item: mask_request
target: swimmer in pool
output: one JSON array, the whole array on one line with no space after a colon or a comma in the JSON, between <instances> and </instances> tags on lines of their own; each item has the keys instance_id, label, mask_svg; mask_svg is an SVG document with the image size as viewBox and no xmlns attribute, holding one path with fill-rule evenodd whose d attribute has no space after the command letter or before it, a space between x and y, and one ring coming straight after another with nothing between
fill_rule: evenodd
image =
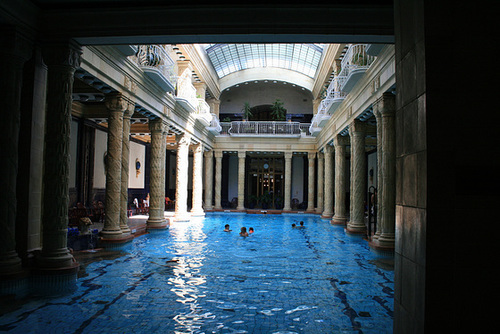
<instances>
[{"instance_id":1,"label":"swimmer in pool","mask_svg":"<svg viewBox=\"0 0 500 334\"><path fill-rule=\"evenodd\" d=\"M301 228L306 226L304 226L304 222L303 221L300 221L300 226L297 227L301 227Z\"/></svg>"},{"instance_id":2,"label":"swimmer in pool","mask_svg":"<svg viewBox=\"0 0 500 334\"><path fill-rule=\"evenodd\" d=\"M296 228L296 224L294 222L292 225L292 228Z\"/></svg>"},{"instance_id":3,"label":"swimmer in pool","mask_svg":"<svg viewBox=\"0 0 500 334\"><path fill-rule=\"evenodd\" d=\"M228 227L230 227L229 224L226 224L225 227L224 232L231 232L232 230Z\"/></svg>"},{"instance_id":4,"label":"swimmer in pool","mask_svg":"<svg viewBox=\"0 0 500 334\"><path fill-rule=\"evenodd\" d=\"M252 227L250 227L248 233L249 231L249 235L250 234L254 233L254 228Z\"/></svg>"},{"instance_id":5,"label":"swimmer in pool","mask_svg":"<svg viewBox=\"0 0 500 334\"><path fill-rule=\"evenodd\" d=\"M241 229L240 236L244 237L248 237L249 235L246 229L246 227L241 227Z\"/></svg>"}]
</instances>

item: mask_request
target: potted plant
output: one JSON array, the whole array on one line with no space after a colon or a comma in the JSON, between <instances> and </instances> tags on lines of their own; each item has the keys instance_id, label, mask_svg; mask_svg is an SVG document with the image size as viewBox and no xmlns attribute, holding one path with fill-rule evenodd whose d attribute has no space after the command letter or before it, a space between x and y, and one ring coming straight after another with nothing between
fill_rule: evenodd
<instances>
[{"instance_id":1,"label":"potted plant","mask_svg":"<svg viewBox=\"0 0 500 334\"><path fill-rule=\"evenodd\" d=\"M284 121L286 118L286 110L283 105L285 104L279 99L276 99L276 100L271 107L271 115L275 121Z\"/></svg>"},{"instance_id":2,"label":"potted plant","mask_svg":"<svg viewBox=\"0 0 500 334\"><path fill-rule=\"evenodd\" d=\"M254 209L259 199L258 198L256 195L250 195L248 199L248 205L249 209Z\"/></svg>"},{"instance_id":3,"label":"potted plant","mask_svg":"<svg viewBox=\"0 0 500 334\"><path fill-rule=\"evenodd\" d=\"M244 102L244 105L242 110L243 112L243 120L249 120L249 118L253 116L249 102Z\"/></svg>"}]
</instances>

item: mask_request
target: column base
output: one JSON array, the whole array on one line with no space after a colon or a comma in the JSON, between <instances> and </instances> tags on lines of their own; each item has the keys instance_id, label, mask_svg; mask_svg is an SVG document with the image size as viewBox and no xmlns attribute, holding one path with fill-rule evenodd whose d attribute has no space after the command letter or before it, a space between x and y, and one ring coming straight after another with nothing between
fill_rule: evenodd
<instances>
[{"instance_id":1,"label":"column base","mask_svg":"<svg viewBox=\"0 0 500 334\"><path fill-rule=\"evenodd\" d=\"M175 213L174 217L174 221L179 222L183 222L190 221L191 215L189 213L185 212L183 213Z\"/></svg>"},{"instance_id":2,"label":"column base","mask_svg":"<svg viewBox=\"0 0 500 334\"><path fill-rule=\"evenodd\" d=\"M22 270L22 262L18 255L16 251L12 251L8 253L3 255L0 259L0 273L9 273L18 272Z\"/></svg>"},{"instance_id":3,"label":"column base","mask_svg":"<svg viewBox=\"0 0 500 334\"><path fill-rule=\"evenodd\" d=\"M315 211L315 213L320 214L322 214L323 210L323 208L316 208Z\"/></svg>"},{"instance_id":4,"label":"column base","mask_svg":"<svg viewBox=\"0 0 500 334\"><path fill-rule=\"evenodd\" d=\"M148 219L146 222L146 226L147 230L152 229L166 229L169 227L170 223L170 221L166 219Z\"/></svg>"},{"instance_id":5,"label":"column base","mask_svg":"<svg viewBox=\"0 0 500 334\"><path fill-rule=\"evenodd\" d=\"M346 231L351 234L366 234L366 232L367 230L365 225L364 224L360 224L348 222L346 227Z\"/></svg>"},{"instance_id":6,"label":"column base","mask_svg":"<svg viewBox=\"0 0 500 334\"><path fill-rule=\"evenodd\" d=\"M197 210L195 211L191 211L191 217L203 217L205 216L205 212L202 210Z\"/></svg>"},{"instance_id":7,"label":"column base","mask_svg":"<svg viewBox=\"0 0 500 334\"><path fill-rule=\"evenodd\" d=\"M41 270L52 270L52 269L56 270L62 268L68 268L74 266L75 260L71 254L69 248L61 248L56 250L46 251L42 250L40 257L36 259L37 267Z\"/></svg>"},{"instance_id":8,"label":"column base","mask_svg":"<svg viewBox=\"0 0 500 334\"><path fill-rule=\"evenodd\" d=\"M123 233L121 229L115 230L107 230L103 229L100 233L100 236L105 239L109 240L114 239L120 239L123 237Z\"/></svg>"},{"instance_id":9,"label":"column base","mask_svg":"<svg viewBox=\"0 0 500 334\"><path fill-rule=\"evenodd\" d=\"M331 219L333 215L333 213L326 213L324 212L321 214L321 218L326 219Z\"/></svg>"},{"instance_id":10,"label":"column base","mask_svg":"<svg viewBox=\"0 0 500 334\"><path fill-rule=\"evenodd\" d=\"M348 221L347 217L342 217L334 216L331 221L331 224L334 225L346 225L347 221Z\"/></svg>"},{"instance_id":11,"label":"column base","mask_svg":"<svg viewBox=\"0 0 500 334\"><path fill-rule=\"evenodd\" d=\"M125 244L126 244L133 240L135 236L134 236L130 234L124 236L123 234L121 238L109 238L101 237L99 240L99 247L108 248L119 248Z\"/></svg>"},{"instance_id":12,"label":"column base","mask_svg":"<svg viewBox=\"0 0 500 334\"><path fill-rule=\"evenodd\" d=\"M73 260L69 266L54 268L49 268L39 267L32 270L32 276L31 281L32 286L31 289L38 294L49 295L56 295L73 291L76 289L77 274L80 266L78 262Z\"/></svg>"},{"instance_id":13,"label":"column base","mask_svg":"<svg viewBox=\"0 0 500 334\"><path fill-rule=\"evenodd\" d=\"M370 248L376 251L382 252L385 253L394 253L395 248L395 244L393 242L392 244L388 243L380 243L379 240L370 240L369 243Z\"/></svg>"}]
</instances>

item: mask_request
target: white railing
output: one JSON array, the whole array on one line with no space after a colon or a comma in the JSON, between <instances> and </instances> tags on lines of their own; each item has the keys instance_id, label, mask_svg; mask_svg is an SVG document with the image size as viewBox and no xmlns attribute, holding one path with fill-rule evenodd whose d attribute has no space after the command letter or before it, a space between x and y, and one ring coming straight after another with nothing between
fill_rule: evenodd
<instances>
[{"instance_id":1,"label":"white railing","mask_svg":"<svg viewBox=\"0 0 500 334\"><path fill-rule=\"evenodd\" d=\"M352 71L359 69L368 69L371 64L372 64L376 57L368 55L366 52L366 48L367 44L351 44L341 62L341 70L338 76L343 76L347 78Z\"/></svg>"},{"instance_id":2,"label":"white railing","mask_svg":"<svg viewBox=\"0 0 500 334\"><path fill-rule=\"evenodd\" d=\"M137 63L141 68L145 69L154 70L161 74L162 74L174 87L177 81L177 75L175 65L175 63L169 55L167 51L163 45L138 45L136 54Z\"/></svg>"},{"instance_id":3,"label":"white railing","mask_svg":"<svg viewBox=\"0 0 500 334\"><path fill-rule=\"evenodd\" d=\"M300 122L272 121L231 121L231 127L227 132L232 136L251 135L262 136L300 136L301 132Z\"/></svg>"},{"instance_id":4,"label":"white railing","mask_svg":"<svg viewBox=\"0 0 500 334\"><path fill-rule=\"evenodd\" d=\"M229 135L229 131L231 128L231 122L220 122L221 128L220 135Z\"/></svg>"}]
</instances>

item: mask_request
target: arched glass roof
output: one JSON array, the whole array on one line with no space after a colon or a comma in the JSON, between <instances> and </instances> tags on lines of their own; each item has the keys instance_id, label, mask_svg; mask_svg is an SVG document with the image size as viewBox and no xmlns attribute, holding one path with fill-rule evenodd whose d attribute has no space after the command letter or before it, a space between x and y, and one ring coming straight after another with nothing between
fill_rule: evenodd
<instances>
[{"instance_id":1,"label":"arched glass roof","mask_svg":"<svg viewBox=\"0 0 500 334\"><path fill-rule=\"evenodd\" d=\"M206 51L219 77L220 78L237 71L251 68L262 67L276 67L296 71L312 78L314 77L322 55L322 45L316 44L210 44L206 47Z\"/></svg>"}]
</instances>

